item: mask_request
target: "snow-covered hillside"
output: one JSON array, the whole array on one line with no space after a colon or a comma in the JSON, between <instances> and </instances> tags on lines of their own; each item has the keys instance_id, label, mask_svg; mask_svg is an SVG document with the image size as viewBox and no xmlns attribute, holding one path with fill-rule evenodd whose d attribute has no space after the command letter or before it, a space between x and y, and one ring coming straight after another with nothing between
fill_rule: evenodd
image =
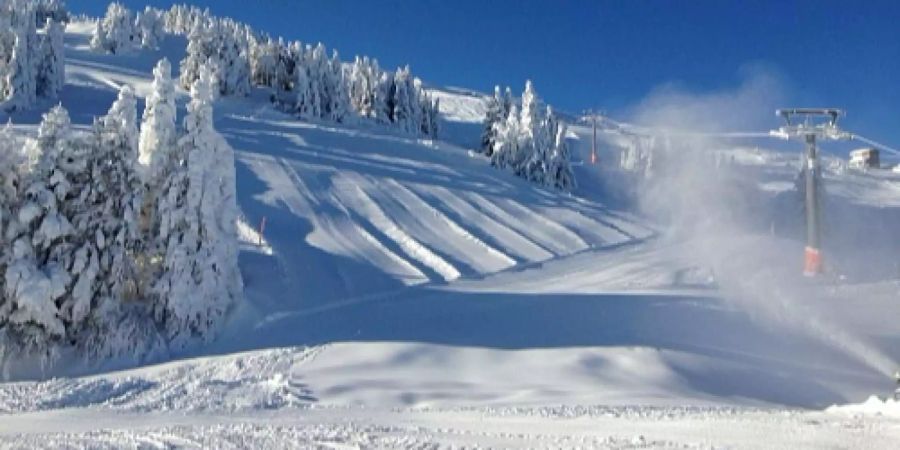
<instances>
[{"instance_id":1,"label":"snow-covered hillside","mask_svg":"<svg viewBox=\"0 0 900 450\"><path fill-rule=\"evenodd\" d=\"M101 368L75 367L50 379L0 383L0 446L39 447L493 448L498 447L687 448L892 448L900 439L900 426L894 401L824 409L833 404L856 403L894 389L886 370L900 358L897 321L896 226L900 221L899 177L831 172L828 177L835 235L835 277L827 284L794 282L801 246L793 237L799 224L792 201L796 159L762 151L730 150L728 161L741 172L740 188L754 193L750 231L733 239L687 232L673 236L659 229L627 185L632 179L611 166L588 165L590 129L574 126L570 135L579 188L571 195L548 190L493 168L475 151L484 113L483 97L459 89L429 89L441 103L442 140L416 138L376 125L348 126L300 120L276 110L261 89L244 98L224 97L215 103L215 126L236 152L244 300L232 313L220 337L210 345L156 365L130 367L134 361L114 361ZM66 84L59 97L77 126L86 126L109 107L122 83L130 85L141 98L149 94L153 67L163 55L176 62L184 56L185 40L168 36L158 50L106 56L90 50L91 23L74 22L65 32ZM31 131L48 105L12 116L16 128ZM619 157L615 146L603 146L601 162ZM684 219L699 222L712 211L693 204L698 214ZM187 95L179 91L178 112L182 116ZM848 238L866 232L871 243Z\"/></svg>"}]
</instances>

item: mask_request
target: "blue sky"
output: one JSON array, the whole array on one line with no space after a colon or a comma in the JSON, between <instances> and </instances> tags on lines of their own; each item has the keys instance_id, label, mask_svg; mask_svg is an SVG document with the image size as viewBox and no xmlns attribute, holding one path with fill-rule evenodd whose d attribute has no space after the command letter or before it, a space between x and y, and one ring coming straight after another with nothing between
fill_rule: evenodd
<instances>
[{"instance_id":1,"label":"blue sky","mask_svg":"<svg viewBox=\"0 0 900 450\"><path fill-rule=\"evenodd\" d=\"M385 68L410 63L414 72L429 83L489 91L494 84L509 85L518 93L527 78L532 78L539 93L550 103L573 112L594 106L623 117L647 95L665 85L698 96L737 90L750 73L763 73L775 80L784 93L773 106L835 106L847 109L846 127L900 146L900 2L888 0L844 1L825 0L787 1L666 0L648 1L419 0L415 1L357 0L300 1L282 0L198 0L189 3L210 7L217 15L230 16L276 35L305 42L323 42L330 48L337 48L346 60L359 53L377 57ZM105 7L104 2L69 2L73 11L100 15ZM172 5L170 1L126 0L129 7ZM773 113L771 126L779 125Z\"/></svg>"}]
</instances>

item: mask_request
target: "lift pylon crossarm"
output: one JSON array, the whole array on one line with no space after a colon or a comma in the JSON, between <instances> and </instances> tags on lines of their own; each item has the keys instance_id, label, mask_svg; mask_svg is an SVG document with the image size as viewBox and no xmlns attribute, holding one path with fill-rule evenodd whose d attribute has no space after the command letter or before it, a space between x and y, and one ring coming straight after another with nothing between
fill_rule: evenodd
<instances>
[{"instance_id":1,"label":"lift pylon crossarm","mask_svg":"<svg viewBox=\"0 0 900 450\"><path fill-rule=\"evenodd\" d=\"M836 108L790 108L788 109L780 109L776 110L776 115L783 117L789 126L793 124L791 119L795 116L801 116L807 119L816 116L826 116L830 118L828 125L835 126L839 117L845 116L845 112L843 110Z\"/></svg>"}]
</instances>

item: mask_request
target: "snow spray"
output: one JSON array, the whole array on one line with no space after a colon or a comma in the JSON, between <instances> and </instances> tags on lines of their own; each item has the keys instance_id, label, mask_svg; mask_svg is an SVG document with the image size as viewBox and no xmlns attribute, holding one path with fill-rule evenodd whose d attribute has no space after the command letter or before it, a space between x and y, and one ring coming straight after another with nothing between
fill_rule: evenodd
<instances>
[{"instance_id":1,"label":"snow spray","mask_svg":"<svg viewBox=\"0 0 900 450\"><path fill-rule=\"evenodd\" d=\"M665 145L653 147L653 176L643 182L639 189L639 200L644 212L668 227L669 237L691 246L691 256L714 271L725 299L751 314L805 333L854 358L889 378L897 366L888 356L838 323L836 314L829 311L827 287L802 277L802 244L800 239L780 238L771 234L772 222L784 216L802 214L802 206L791 210L779 210L758 188L762 176L769 176L774 164L767 166L763 154L749 154L760 168L754 171L751 165L732 166L717 164L719 153L732 152L729 156L733 161L736 144L703 137L703 133L765 130L775 125L774 110L782 105L780 83L768 73L754 72L734 91L702 95L695 95L668 88L656 92L634 109L633 122L657 130L687 130L692 133L670 133L664 136Z\"/></svg>"}]
</instances>

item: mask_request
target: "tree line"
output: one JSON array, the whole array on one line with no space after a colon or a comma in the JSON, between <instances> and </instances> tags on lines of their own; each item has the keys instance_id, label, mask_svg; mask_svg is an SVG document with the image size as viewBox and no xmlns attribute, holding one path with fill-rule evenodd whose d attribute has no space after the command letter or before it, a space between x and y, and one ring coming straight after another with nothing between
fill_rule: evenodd
<instances>
[{"instance_id":1,"label":"tree line","mask_svg":"<svg viewBox=\"0 0 900 450\"><path fill-rule=\"evenodd\" d=\"M210 70L202 69L190 89L191 99L181 127L176 127L175 90L168 61L162 59L155 68L153 86L138 127L135 95L128 85L122 87L106 115L95 120L89 132L74 131L67 110L58 105L44 115L33 140L4 127L0 143L0 258L0 362L29 353L49 365L68 353L94 359L130 355L138 360L211 339L229 308L242 296L242 284L237 262L236 220L238 215L233 151L212 126L213 79Z\"/></svg>"},{"instance_id":2,"label":"tree line","mask_svg":"<svg viewBox=\"0 0 900 450\"><path fill-rule=\"evenodd\" d=\"M209 11L186 5L176 5L165 11L149 7L135 15L119 3L111 3L103 19L98 21L93 34L92 46L95 50L118 54L137 48L154 48L166 33L187 36L187 54L180 64L180 84L186 89L196 80L201 67L210 67L218 94L228 96L246 96L254 86L272 89L271 99L280 109L304 118L344 123L363 120L389 125L410 135L437 138L439 102L431 98L420 79L413 76L408 66L390 72L382 70L375 59L357 57L352 63L343 62L336 51L329 54L324 44L306 45L298 41L288 42L255 31L250 27L228 18L214 17Z\"/></svg>"}]
</instances>

